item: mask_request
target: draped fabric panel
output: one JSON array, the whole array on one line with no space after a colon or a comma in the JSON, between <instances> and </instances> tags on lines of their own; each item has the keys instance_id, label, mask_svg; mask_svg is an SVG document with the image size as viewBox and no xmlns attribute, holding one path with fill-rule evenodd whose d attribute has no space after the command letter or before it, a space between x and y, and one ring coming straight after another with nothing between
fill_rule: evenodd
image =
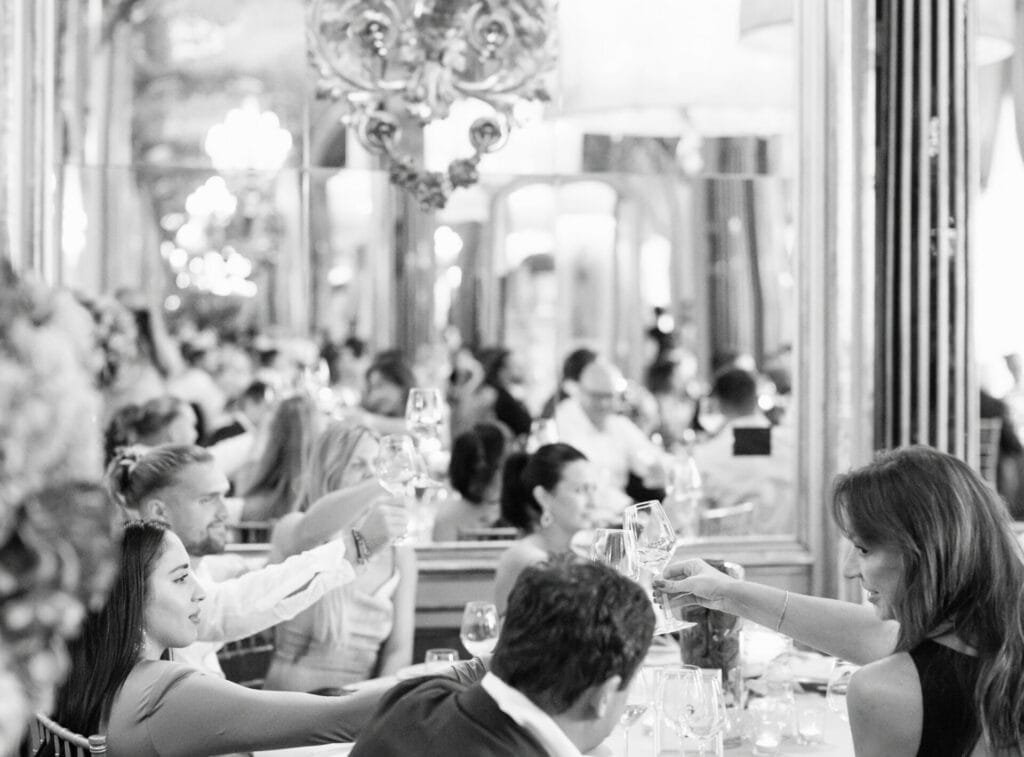
<instances>
[{"instance_id":1,"label":"draped fabric panel","mask_svg":"<svg viewBox=\"0 0 1024 757\"><path fill-rule=\"evenodd\" d=\"M976 171L969 136L972 129L968 72L971 18L969 0L878 0L876 7L878 56L877 109L876 273L877 279L876 448L887 448L914 443L926 444L976 462L977 397L974 380L969 293L972 192Z\"/></svg>"}]
</instances>

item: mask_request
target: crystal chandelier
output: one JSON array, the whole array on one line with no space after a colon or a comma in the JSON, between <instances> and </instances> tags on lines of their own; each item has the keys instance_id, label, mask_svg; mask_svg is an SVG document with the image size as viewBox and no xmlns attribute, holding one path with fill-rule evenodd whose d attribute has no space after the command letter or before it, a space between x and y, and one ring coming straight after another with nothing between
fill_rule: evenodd
<instances>
[{"instance_id":1,"label":"crystal chandelier","mask_svg":"<svg viewBox=\"0 0 1024 757\"><path fill-rule=\"evenodd\" d=\"M502 147L515 121L514 106L525 101L542 102L549 100L545 79L555 68L556 0L308 0L307 33L311 62L318 74L317 96L346 103L348 109L343 121L354 128L361 143L370 151L387 156L391 181L415 196L423 209L443 208L453 189L471 185L478 180L477 167L482 155ZM467 135L473 155L453 158L444 172L426 171L414 158L398 149L402 125L412 123L420 127L447 116L454 101L470 98L485 101L494 112L473 122Z\"/></svg>"}]
</instances>

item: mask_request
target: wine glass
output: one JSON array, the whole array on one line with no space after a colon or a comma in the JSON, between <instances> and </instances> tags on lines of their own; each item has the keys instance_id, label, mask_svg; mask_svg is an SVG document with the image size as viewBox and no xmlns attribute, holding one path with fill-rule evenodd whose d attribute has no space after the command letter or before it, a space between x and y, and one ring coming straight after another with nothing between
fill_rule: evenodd
<instances>
[{"instance_id":1,"label":"wine glass","mask_svg":"<svg viewBox=\"0 0 1024 757\"><path fill-rule=\"evenodd\" d=\"M493 652L499 633L499 623L497 609L493 603L484 601L471 601L466 604L464 611L460 629L460 639L466 650L473 656L478 657Z\"/></svg>"},{"instance_id":2,"label":"wine glass","mask_svg":"<svg viewBox=\"0 0 1024 757\"><path fill-rule=\"evenodd\" d=\"M685 665L661 670L658 694L663 718L681 739L692 736L698 740L699 755L703 756L709 748L714 752L714 738L724 731L726 721L725 704L720 682L717 676L705 675L701 669L693 666Z\"/></svg>"},{"instance_id":3,"label":"wine glass","mask_svg":"<svg viewBox=\"0 0 1024 757\"><path fill-rule=\"evenodd\" d=\"M638 568L635 557L635 551L629 541L630 532L620 529L599 528L594 530L594 537L590 550L590 559L608 566L614 569L621 574L635 581L638 577Z\"/></svg>"},{"instance_id":4,"label":"wine glass","mask_svg":"<svg viewBox=\"0 0 1024 757\"><path fill-rule=\"evenodd\" d=\"M675 550L676 544L676 534L667 514L661 504L654 500L628 506L624 512L624 530L632 534L627 541L633 548L637 564L649 572L653 578L659 577ZM656 601L652 594L652 601L656 608L656 623L655 634L671 633L691 626L692 623L681 621L673 616L667 607Z\"/></svg>"},{"instance_id":5,"label":"wine glass","mask_svg":"<svg viewBox=\"0 0 1024 757\"><path fill-rule=\"evenodd\" d=\"M860 666L836 658L833 664L826 690L826 700L830 709L838 714L844 721L848 720L847 701L847 692L850 679Z\"/></svg>"},{"instance_id":6,"label":"wine glass","mask_svg":"<svg viewBox=\"0 0 1024 757\"><path fill-rule=\"evenodd\" d=\"M403 434L384 435L380 440L378 452L374 462L374 472L383 488L393 495L402 498L403 503L407 506L410 492L410 485L420 469L419 459L411 438ZM408 529L406 535L395 540L399 544L408 534Z\"/></svg>"},{"instance_id":7,"label":"wine glass","mask_svg":"<svg viewBox=\"0 0 1024 757\"><path fill-rule=\"evenodd\" d=\"M441 393L438 389L415 387L409 390L405 411L405 422L410 433L418 441L439 439L439 429L443 419Z\"/></svg>"},{"instance_id":8,"label":"wine glass","mask_svg":"<svg viewBox=\"0 0 1024 757\"><path fill-rule=\"evenodd\" d=\"M652 698L651 688L653 672L650 668L639 666L636 670L627 690L626 701L619 723L624 733L624 756L629 757L631 727L635 725L648 709Z\"/></svg>"}]
</instances>

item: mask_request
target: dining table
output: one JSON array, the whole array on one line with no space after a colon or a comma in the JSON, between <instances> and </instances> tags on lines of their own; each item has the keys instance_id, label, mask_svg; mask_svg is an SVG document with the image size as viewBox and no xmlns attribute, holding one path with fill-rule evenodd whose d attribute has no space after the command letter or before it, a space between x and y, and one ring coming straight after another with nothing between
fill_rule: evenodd
<instances>
[{"instance_id":1,"label":"dining table","mask_svg":"<svg viewBox=\"0 0 1024 757\"><path fill-rule=\"evenodd\" d=\"M777 753L781 757L797 756L814 757L853 757L854 753L849 725L841 715L828 707L825 698L819 691L796 692L793 704L794 710L818 709L821 717L821 742L812 744L800 743L791 736L784 738ZM653 712L649 711L647 715L629 731L629 757L692 757L698 753L686 745L682 750L678 738L666 735L667 725L660 736L655 733L657 726ZM253 757L343 757L352 751L354 744L329 744L317 746L256 752ZM589 757L620 757L626 755L625 732L617 726L603 743L588 753ZM747 734L738 745L724 748L723 757L746 757L753 754L751 735ZM401 680L397 675L385 678L374 679L364 684L383 687ZM410 672L422 673L422 665L411 666Z\"/></svg>"}]
</instances>

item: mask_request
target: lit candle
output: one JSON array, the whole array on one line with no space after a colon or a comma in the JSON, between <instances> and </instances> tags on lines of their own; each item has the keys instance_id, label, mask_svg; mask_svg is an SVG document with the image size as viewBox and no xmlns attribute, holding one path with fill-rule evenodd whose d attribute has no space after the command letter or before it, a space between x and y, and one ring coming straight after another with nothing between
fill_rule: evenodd
<instances>
[{"instance_id":1,"label":"lit candle","mask_svg":"<svg viewBox=\"0 0 1024 757\"><path fill-rule=\"evenodd\" d=\"M754 745L753 754L759 757L767 757L777 755L778 753L781 741L781 735L778 730L761 730L756 733Z\"/></svg>"}]
</instances>

